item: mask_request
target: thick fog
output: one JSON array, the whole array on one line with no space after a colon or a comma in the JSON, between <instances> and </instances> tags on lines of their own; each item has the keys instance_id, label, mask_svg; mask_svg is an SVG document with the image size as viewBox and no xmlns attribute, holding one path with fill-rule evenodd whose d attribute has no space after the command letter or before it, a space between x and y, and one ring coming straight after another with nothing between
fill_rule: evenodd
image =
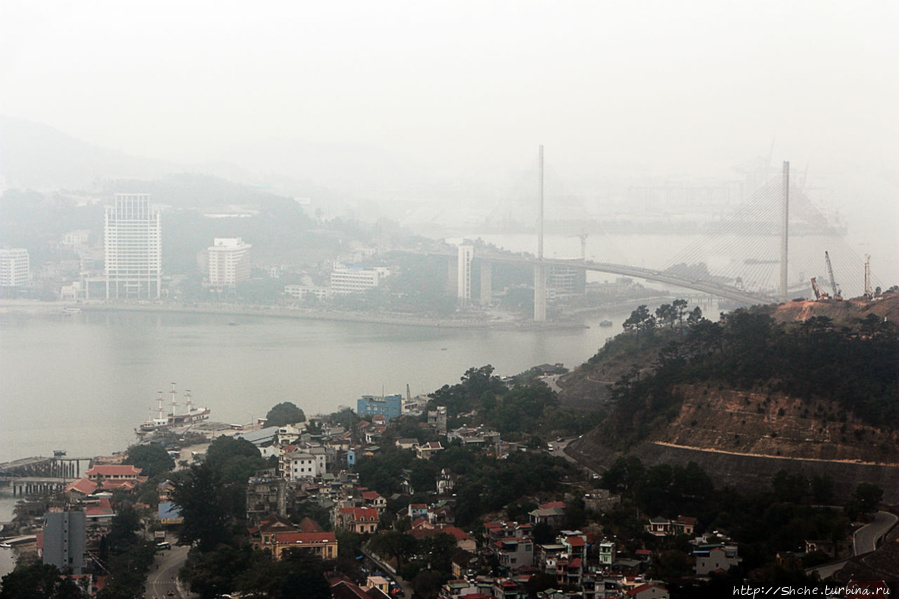
<instances>
[{"instance_id":1,"label":"thick fog","mask_svg":"<svg viewBox=\"0 0 899 599\"><path fill-rule=\"evenodd\" d=\"M5 0L0 17L0 114L45 124L93 144L142 156L198 165L224 161L261 173L277 173L386 200L425 201L446 197L448 188L471 202L504 194L532 167L538 144L546 146L548 167L564 188L600 215L609 183L636 177L686 181L737 178L751 165L791 162L826 208L841 210L862 253L873 244L883 263L896 255L899 138L898 5L892 2L451 2L81 2Z\"/></svg>"}]
</instances>

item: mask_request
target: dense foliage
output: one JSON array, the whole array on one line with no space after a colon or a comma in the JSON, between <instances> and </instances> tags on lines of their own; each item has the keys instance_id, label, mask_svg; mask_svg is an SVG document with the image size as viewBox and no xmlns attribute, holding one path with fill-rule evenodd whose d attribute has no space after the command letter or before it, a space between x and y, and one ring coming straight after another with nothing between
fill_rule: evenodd
<instances>
[{"instance_id":1,"label":"dense foliage","mask_svg":"<svg viewBox=\"0 0 899 599\"><path fill-rule=\"evenodd\" d=\"M275 426L280 427L289 424L301 423L306 421L306 417L304 411L291 402L281 402L270 409L266 416L265 425L267 427Z\"/></svg>"},{"instance_id":2,"label":"dense foliage","mask_svg":"<svg viewBox=\"0 0 899 599\"><path fill-rule=\"evenodd\" d=\"M155 443L135 445L129 448L125 459L122 463L133 465L141 469L141 474L152 478L161 473L171 471L174 467L175 463L166 450L162 445Z\"/></svg>"},{"instance_id":3,"label":"dense foliage","mask_svg":"<svg viewBox=\"0 0 899 599\"><path fill-rule=\"evenodd\" d=\"M173 502L179 506L184 522L178 534L181 541L189 544L196 542L201 551L211 551L220 544L233 542L232 527L246 518L246 494L247 482L253 473L265 465L257 448L246 440L229 437L219 437L210 444L204 461L173 477L175 484L172 496Z\"/></svg>"},{"instance_id":4,"label":"dense foliage","mask_svg":"<svg viewBox=\"0 0 899 599\"><path fill-rule=\"evenodd\" d=\"M324 565L321 559L305 551L289 551L279 560L274 559L270 553L255 549L246 544L238 548L226 544L210 552L191 551L180 576L189 581L191 591L198 594L202 599L213 599L225 593L244 592L248 596L272 599L286 599L301 596L305 598L324 599L331 596L330 587L324 575Z\"/></svg>"},{"instance_id":5,"label":"dense foliage","mask_svg":"<svg viewBox=\"0 0 899 599\"><path fill-rule=\"evenodd\" d=\"M106 566L109 577L106 587L97 595L99 599L117 599L121 597L133 597L141 595L144 589L147 573L154 559L155 543L144 539L139 533L141 526L140 516L134 507L128 504L120 504L112 521L111 530L100 542L99 553L100 562Z\"/></svg>"},{"instance_id":6,"label":"dense foliage","mask_svg":"<svg viewBox=\"0 0 899 599\"><path fill-rule=\"evenodd\" d=\"M444 451L438 452L429 460L415 459L413 452L386 446L380 454L360 461L358 467L362 484L386 496L398 492L405 473L418 494L432 491L438 473L444 468L461 476L454 489L456 500L454 511L457 525L465 527L487 512L501 510L509 503L525 496L558 491L564 476L574 468L562 459L552 457L542 452L516 452L501 460L480 451L454 444Z\"/></svg>"},{"instance_id":7,"label":"dense foliage","mask_svg":"<svg viewBox=\"0 0 899 599\"><path fill-rule=\"evenodd\" d=\"M634 508L650 517L659 516L671 519L681 516L690 516L699 519L697 532L720 530L739 540L744 572L767 565L774 555L788 551L799 552L808 538L844 542L849 528L849 505L845 513L833 507L821 507L821 500L830 498L834 481L828 477L814 477L810 480L802 475L780 471L772 478L769 489L761 488L754 494L742 495L730 489L715 489L706 473L693 462L683 467L664 465L646 467L634 456L619 458L603 475L600 482L603 487L622 495L623 501L620 507L603 515L602 522L606 531L626 541L630 548L671 549L670 540L653 537L643 530L645 520L634 517ZM861 499L869 511L875 509L884 491L874 485L862 483L852 497ZM675 576L675 565L672 561L665 572L663 563L657 563L654 575L663 578Z\"/></svg>"},{"instance_id":8,"label":"dense foliage","mask_svg":"<svg viewBox=\"0 0 899 599\"><path fill-rule=\"evenodd\" d=\"M626 447L644 438L649 431L676 413L681 402L674 389L678 383L715 382L737 388L787 394L794 397L830 401L842 412L851 412L869 425L893 427L899 420L899 371L896 367L896 358L899 354L899 337L896 327L871 315L852 328L839 328L827 317L816 317L800 323L778 323L769 315L757 310L737 310L714 322L702 318L697 311L687 312L684 304L659 307L654 316L643 306L634 311L624 326L627 333L610 342L598 355L620 351L622 347L653 346L659 351L651 373L635 368L620 378L612 389L617 406L605 427L618 447Z\"/></svg>"},{"instance_id":9,"label":"dense foliage","mask_svg":"<svg viewBox=\"0 0 899 599\"><path fill-rule=\"evenodd\" d=\"M84 595L82 591L73 580L61 577L60 572L55 566L35 563L17 567L14 571L2 577L0 581L0 599L32 599L39 597L46 599L81 599Z\"/></svg>"}]
</instances>

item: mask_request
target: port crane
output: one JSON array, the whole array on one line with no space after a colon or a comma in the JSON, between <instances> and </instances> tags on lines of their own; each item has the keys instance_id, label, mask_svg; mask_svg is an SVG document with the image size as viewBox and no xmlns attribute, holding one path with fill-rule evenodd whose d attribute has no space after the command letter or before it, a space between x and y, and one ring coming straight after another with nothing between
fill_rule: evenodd
<instances>
[{"instance_id":1,"label":"port crane","mask_svg":"<svg viewBox=\"0 0 899 599\"><path fill-rule=\"evenodd\" d=\"M833 293L833 297L836 301L842 299L841 292L838 288L834 276L832 266L828 251L825 251L825 259L828 275Z\"/></svg>"}]
</instances>

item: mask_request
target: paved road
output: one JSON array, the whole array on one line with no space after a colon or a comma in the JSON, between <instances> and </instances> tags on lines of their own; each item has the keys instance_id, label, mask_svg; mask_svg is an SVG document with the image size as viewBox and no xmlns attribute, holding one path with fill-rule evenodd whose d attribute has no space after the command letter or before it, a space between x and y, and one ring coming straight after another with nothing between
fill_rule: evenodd
<instances>
[{"instance_id":1,"label":"paved road","mask_svg":"<svg viewBox=\"0 0 899 599\"><path fill-rule=\"evenodd\" d=\"M892 513L880 511L875 516L874 520L856 531L853 536L853 556L864 554L875 550L877 541L895 525L899 517ZM822 580L831 576L844 567L848 560L839 560L841 561L825 564L805 571L810 574L816 571Z\"/></svg>"},{"instance_id":2,"label":"paved road","mask_svg":"<svg viewBox=\"0 0 899 599\"><path fill-rule=\"evenodd\" d=\"M375 554L371 553L367 547L364 544L361 548L362 553L373 563L389 574L391 579L403 590L404 597L411 598L413 594L413 590L411 584L407 581L400 577L390 565L384 562Z\"/></svg>"},{"instance_id":3,"label":"paved road","mask_svg":"<svg viewBox=\"0 0 899 599\"><path fill-rule=\"evenodd\" d=\"M872 522L859 529L853 536L853 551L854 555L859 555L870 552L875 550L877 541L893 527L899 519L896 515L888 512L879 511Z\"/></svg>"},{"instance_id":4,"label":"paved road","mask_svg":"<svg viewBox=\"0 0 899 599\"><path fill-rule=\"evenodd\" d=\"M178 572L185 562L190 547L173 545L172 549L158 552L154 564L151 568L148 577L144 597L148 599L165 599L172 596L181 599L188 599L195 596L179 585L177 580ZM174 595L167 595L170 591Z\"/></svg>"}]
</instances>

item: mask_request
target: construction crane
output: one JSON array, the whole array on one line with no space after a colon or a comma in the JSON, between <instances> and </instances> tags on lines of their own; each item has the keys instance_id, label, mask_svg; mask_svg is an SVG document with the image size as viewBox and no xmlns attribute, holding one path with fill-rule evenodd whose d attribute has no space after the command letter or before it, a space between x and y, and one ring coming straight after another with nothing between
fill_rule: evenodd
<instances>
[{"instance_id":1,"label":"construction crane","mask_svg":"<svg viewBox=\"0 0 899 599\"><path fill-rule=\"evenodd\" d=\"M832 266L828 251L825 251L825 258L827 270L831 286L833 293L833 298L836 300L842 299L841 292L838 288L834 276Z\"/></svg>"},{"instance_id":2,"label":"construction crane","mask_svg":"<svg viewBox=\"0 0 899 599\"><path fill-rule=\"evenodd\" d=\"M580 234L576 235L569 235L566 237L576 237L580 238L581 248L581 261L586 262L586 247L587 239L590 234L583 230Z\"/></svg>"}]
</instances>

